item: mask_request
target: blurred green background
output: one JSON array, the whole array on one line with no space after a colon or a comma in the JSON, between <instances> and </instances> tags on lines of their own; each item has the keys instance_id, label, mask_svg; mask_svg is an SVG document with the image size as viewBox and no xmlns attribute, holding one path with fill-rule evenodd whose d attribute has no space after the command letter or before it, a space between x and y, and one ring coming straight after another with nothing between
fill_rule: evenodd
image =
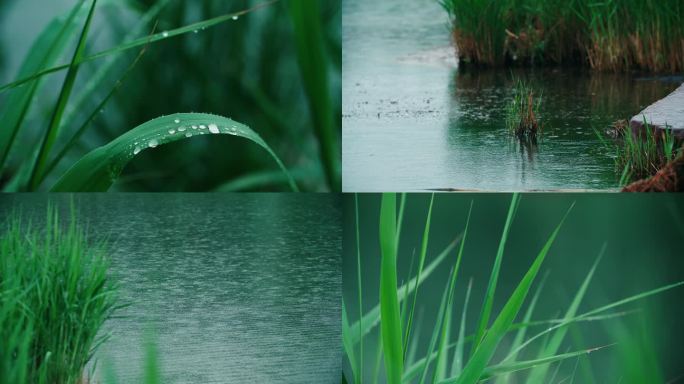
<instances>
[{"instance_id":1,"label":"blurred green background","mask_svg":"<svg viewBox=\"0 0 684 384\"><path fill-rule=\"evenodd\" d=\"M608 248L599 265L578 314L635 294L684 279L684 266L682 248L684 236L684 199L677 195L591 194L524 194L522 198L506 245L492 315L497 314L571 204L576 203L551 249L533 286L533 291L546 270L549 274L532 319L541 320L562 317L605 242ZM581 359L575 382L594 382L602 383L631 382L647 369L647 348L653 348L665 381L675 379L684 373L681 363L684 356L684 330L681 326L684 310L681 305L684 289L680 287L615 310L641 310L622 318L583 323L573 326L559 352L601 346L617 342L615 346L590 354L588 359ZM459 319L469 278L474 278L466 326L467 335L474 332L511 199L511 194L436 194L434 204L426 265L454 239L464 228L470 202L474 205L455 295L455 319ZM378 236L380 195L362 193L359 198L363 296L364 313L378 303L380 254ZM408 194L398 256L399 285L406 280L413 250L418 256L431 194ZM456 249L421 286L417 300L416 321L422 321L418 356L425 355L445 283L456 258ZM344 199L343 293L351 324L358 319L354 195L348 194ZM375 362L376 328L364 341L366 351L364 361L367 380ZM577 361L573 359L563 363L557 381L570 375ZM503 340L499 350L507 352L513 335ZM531 296L531 292L517 320L521 319ZM528 332L528 337L544 329L538 327ZM539 344L531 344L531 352L536 353ZM493 361L498 361L503 356L496 354ZM457 322L452 332L457 333ZM641 372L628 372L630 368Z\"/></svg>"},{"instance_id":2,"label":"blurred green background","mask_svg":"<svg viewBox=\"0 0 684 384\"><path fill-rule=\"evenodd\" d=\"M326 173L323 159L325 155L339 160L339 139L341 115L341 0L280 0L230 21L205 29L150 44L142 58L79 142L44 183L44 188L52 185L56 178L87 152L112 140L135 126L158 116L179 112L205 112L226 116L248 125L262 136L293 174L302 190L322 191L339 189L339 163ZM166 145L140 154L127 167L112 190L196 191L213 190L219 188L257 190L288 190L287 186L272 160L262 148L242 139L207 135ZM151 33L155 24L157 33L264 4L266 0L100 0L97 5L86 48L89 55ZM19 67L32 42L53 18L65 16L77 2L73 0L3 0L0 5L0 84L16 80ZM316 111L315 102L308 95L305 73L300 66L294 20L290 7L293 1L303 1L308 10L318 11L325 56L323 68L330 100L331 111ZM44 76L46 81L30 105L26 121L10 155L10 161L0 181L0 187L26 162L27 154L38 145L39 133L46 129L66 71ZM64 121L57 147L61 147L70 132L74 132L106 95L139 53L139 48L109 56L116 59L113 69L96 86L96 90L68 121ZM92 82L95 71L108 61L109 57L81 65L71 102ZM333 122L334 150L322 148L316 130L321 120L321 112ZM138 24L147 11L163 3L162 10L145 25ZM68 63L77 42L75 38L58 63ZM224 184L245 178L248 182L240 186ZM12 91L0 93L0 107ZM140 32L124 38L139 26Z\"/></svg>"}]
</instances>

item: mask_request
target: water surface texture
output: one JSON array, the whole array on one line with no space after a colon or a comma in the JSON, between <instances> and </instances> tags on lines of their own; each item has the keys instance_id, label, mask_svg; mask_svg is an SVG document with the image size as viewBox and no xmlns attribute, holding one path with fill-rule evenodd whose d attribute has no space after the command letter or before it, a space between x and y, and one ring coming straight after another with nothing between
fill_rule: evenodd
<instances>
[{"instance_id":1,"label":"water surface texture","mask_svg":"<svg viewBox=\"0 0 684 384\"><path fill-rule=\"evenodd\" d=\"M619 177L614 168L614 148L603 146L594 131L604 132L614 120L627 119L676 88L682 77L648 77L635 74L622 75L594 74L578 69L477 70L459 68L449 38L450 33L447 16L435 0L345 0L343 6L343 191L410 191L443 188L489 190L611 189L617 187ZM506 130L504 108L513 84L513 75L527 80L542 92L544 102L542 107L543 139L537 146L522 145Z\"/></svg>"},{"instance_id":2,"label":"water surface texture","mask_svg":"<svg viewBox=\"0 0 684 384\"><path fill-rule=\"evenodd\" d=\"M98 353L100 366L112 365L121 383L141 382L147 329L154 328L164 383L338 383L341 370L341 210L338 196L328 195L260 194L211 194L95 195L85 194L74 197L80 218L87 221L91 235L110 238L112 272L120 281L122 300L133 304L106 324L113 336ZM21 204L24 213L44 220L47 195L30 194L0 198L0 217ZM65 195L50 197L68 213L69 197Z\"/></svg>"}]
</instances>

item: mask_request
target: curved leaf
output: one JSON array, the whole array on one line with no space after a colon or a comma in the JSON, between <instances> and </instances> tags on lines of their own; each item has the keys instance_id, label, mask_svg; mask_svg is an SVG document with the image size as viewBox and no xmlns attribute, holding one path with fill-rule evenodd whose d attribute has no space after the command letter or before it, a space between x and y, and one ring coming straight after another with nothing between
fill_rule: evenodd
<instances>
[{"instance_id":1,"label":"curved leaf","mask_svg":"<svg viewBox=\"0 0 684 384\"><path fill-rule=\"evenodd\" d=\"M279 158L258 134L245 125L218 115L199 113L179 113L153 119L127 132L104 146L98 148L85 155L64 174L53 187L51 191L91 191L106 191L118 177L126 164L138 154L148 149L172 142L202 135L217 135L221 134L237 136L250 140L265 149L273 158L286 176L293 191L297 191L297 186Z\"/></svg>"}]
</instances>

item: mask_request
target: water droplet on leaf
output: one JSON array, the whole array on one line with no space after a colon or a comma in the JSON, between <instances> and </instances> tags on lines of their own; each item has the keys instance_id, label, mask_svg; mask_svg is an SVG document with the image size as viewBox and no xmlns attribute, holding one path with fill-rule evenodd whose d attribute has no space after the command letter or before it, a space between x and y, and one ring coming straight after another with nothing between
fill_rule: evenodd
<instances>
[{"instance_id":1,"label":"water droplet on leaf","mask_svg":"<svg viewBox=\"0 0 684 384\"><path fill-rule=\"evenodd\" d=\"M148 142L148 146L151 148L154 148L158 146L158 141L155 139L153 139Z\"/></svg>"},{"instance_id":2,"label":"water droplet on leaf","mask_svg":"<svg viewBox=\"0 0 684 384\"><path fill-rule=\"evenodd\" d=\"M210 132L214 134L218 134L219 132L218 126L215 124L209 124L209 126L208 127Z\"/></svg>"}]
</instances>

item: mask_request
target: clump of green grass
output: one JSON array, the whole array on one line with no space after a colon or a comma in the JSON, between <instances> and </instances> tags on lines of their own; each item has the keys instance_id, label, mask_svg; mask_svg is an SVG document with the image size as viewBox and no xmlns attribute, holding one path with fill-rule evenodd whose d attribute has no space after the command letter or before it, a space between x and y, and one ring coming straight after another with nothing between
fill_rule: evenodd
<instances>
[{"instance_id":1,"label":"clump of green grass","mask_svg":"<svg viewBox=\"0 0 684 384\"><path fill-rule=\"evenodd\" d=\"M616 171L621 173L620 185L626 185L627 183L653 176L669 162L675 159L679 152L676 146L677 140L669 129L656 130L651 127L644 118L644 128L638 133L628 133L623 136L624 140L616 145L616 155L615 159Z\"/></svg>"},{"instance_id":2,"label":"clump of green grass","mask_svg":"<svg viewBox=\"0 0 684 384\"><path fill-rule=\"evenodd\" d=\"M588 0L439 0L449 14L453 27L453 37L458 49L458 53L464 62L480 65L496 66L522 64L543 64L580 63L598 70L622 71L632 69L640 69L658 72L681 72L684 68L684 4L678 0L645 1L637 0L610 0L599 2Z\"/></svg>"},{"instance_id":3,"label":"clump of green grass","mask_svg":"<svg viewBox=\"0 0 684 384\"><path fill-rule=\"evenodd\" d=\"M380 215L381 270L379 303L369 311L359 314L359 319L350 322L343 299L343 344L349 369L344 370L344 381L351 383L367 382L367 378L372 377L371 383L381 382L378 372L381 362L384 363L386 382L391 384L408 383L472 384L485 380L492 380L498 383L519 382L555 382L558 370L549 370L551 364L583 358L591 352L612 346L582 346L573 350L560 351L569 332L584 323L608 320L615 321L630 312L613 312L617 308L684 285L683 281L639 293L584 312L579 311L606 246L603 246L562 317L538 321L533 320L535 305L543 290L543 283L538 284L520 323L514 322L526 302L540 270L555 241L572 206L549 236L515 289L506 295L507 300L498 314L493 311L505 245L520 202L519 194L513 195L477 323L473 333L466 333L466 317L472 284L469 283L459 322L453 320L455 286L460 283L459 273L472 210L472 202L468 215L464 220L464 231L424 268L420 263L414 277L408 276L403 285L397 286L397 246L401 229L405 197L402 201L398 220L396 213L396 197L392 194L383 194ZM405 321L407 313L414 313L416 290L448 258L452 258L450 273L441 296L432 301L437 306L429 311L437 314L429 320L422 320L425 327L430 330L427 349L422 357L415 351L422 333L419 328L410 339L412 323ZM375 365L365 371L357 356L363 356L364 337L380 327L377 353L370 361L375 361ZM424 245L430 236L430 213L422 236ZM622 340L631 335L631 329L623 328L624 332L615 338ZM510 334L515 335L510 343L501 343ZM530 345L540 344L536 352L531 351ZM358 261L359 274L363 265Z\"/></svg>"},{"instance_id":4,"label":"clump of green grass","mask_svg":"<svg viewBox=\"0 0 684 384\"><path fill-rule=\"evenodd\" d=\"M541 91L538 97L530 84L518 79L514 88L512 100L508 104L506 110L506 124L508 129L521 139L528 139L532 141L536 141L537 135L541 133L541 125L539 121L539 113L542 100Z\"/></svg>"},{"instance_id":5,"label":"clump of green grass","mask_svg":"<svg viewBox=\"0 0 684 384\"><path fill-rule=\"evenodd\" d=\"M86 231L77 224L73 212L69 223L64 224L55 208L51 206L48 210L44 228L30 222L22 222L20 215L13 215L8 220L0 238L0 353L0 377L12 383L81 383L84 378L84 369L99 345L108 337L99 333L103 324L119 308L116 303L117 288L108 275L108 262L105 256L104 244L88 241Z\"/></svg>"}]
</instances>

